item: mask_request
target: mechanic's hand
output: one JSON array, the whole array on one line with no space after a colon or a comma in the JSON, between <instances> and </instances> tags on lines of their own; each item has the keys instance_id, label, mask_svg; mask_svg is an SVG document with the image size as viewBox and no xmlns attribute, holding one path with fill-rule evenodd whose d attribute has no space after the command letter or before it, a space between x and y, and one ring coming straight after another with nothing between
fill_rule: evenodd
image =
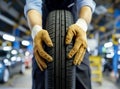
<instances>
[{"instance_id":1,"label":"mechanic's hand","mask_svg":"<svg viewBox=\"0 0 120 89\"><path fill-rule=\"evenodd\" d=\"M44 51L43 47L43 43L44 41L46 45L50 47L54 46L53 45L53 44L47 31L46 30L42 30L40 31L36 34L36 35L34 39L34 53L36 61L38 65L41 70L42 71L47 68L47 66L45 62L46 59L49 63L50 62L53 60L51 56Z\"/></svg>"},{"instance_id":2,"label":"mechanic's hand","mask_svg":"<svg viewBox=\"0 0 120 89\"><path fill-rule=\"evenodd\" d=\"M75 57L73 61L73 64L76 65L80 65L84 57L86 51L87 45L87 43L86 32L80 28L77 24L75 24L71 25L68 29L66 39L66 44L70 44L73 38L74 37L75 37L75 41L74 46L70 51L68 55L68 58L72 58L75 54Z\"/></svg>"}]
</instances>

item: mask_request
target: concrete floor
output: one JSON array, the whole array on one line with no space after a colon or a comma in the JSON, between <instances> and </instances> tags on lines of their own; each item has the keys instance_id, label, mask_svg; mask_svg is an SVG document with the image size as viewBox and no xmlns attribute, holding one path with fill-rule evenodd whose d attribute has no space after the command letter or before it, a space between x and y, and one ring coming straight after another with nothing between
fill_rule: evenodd
<instances>
[{"instance_id":1,"label":"concrete floor","mask_svg":"<svg viewBox=\"0 0 120 89\"><path fill-rule=\"evenodd\" d=\"M0 84L0 89L31 89L32 82L31 81L31 69L27 69L24 75L18 74L14 75L8 82L9 83L4 84Z\"/></svg>"},{"instance_id":2,"label":"concrete floor","mask_svg":"<svg viewBox=\"0 0 120 89\"><path fill-rule=\"evenodd\" d=\"M102 84L103 85L99 85L98 83L93 82L92 84L92 88L95 89L119 89L114 83L105 79L103 79Z\"/></svg>"},{"instance_id":3,"label":"concrete floor","mask_svg":"<svg viewBox=\"0 0 120 89\"><path fill-rule=\"evenodd\" d=\"M24 75L22 75L18 74L14 76L10 79L8 83L4 84L0 84L0 89L31 89L31 83L32 85L31 80L31 69L27 69ZM93 89L118 89L116 85L115 86L114 82L111 82L111 81L107 79L103 79L102 85L100 85L97 83L93 82L92 85Z\"/></svg>"}]
</instances>

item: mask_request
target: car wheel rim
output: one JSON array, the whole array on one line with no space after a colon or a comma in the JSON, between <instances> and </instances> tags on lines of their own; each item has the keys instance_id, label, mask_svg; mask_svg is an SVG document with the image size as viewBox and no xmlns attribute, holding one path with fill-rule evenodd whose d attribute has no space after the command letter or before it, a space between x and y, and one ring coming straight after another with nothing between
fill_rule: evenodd
<instances>
[{"instance_id":1,"label":"car wheel rim","mask_svg":"<svg viewBox=\"0 0 120 89\"><path fill-rule=\"evenodd\" d=\"M4 74L4 78L3 76L4 82L7 82L9 78L9 73L8 69L5 69Z\"/></svg>"}]
</instances>

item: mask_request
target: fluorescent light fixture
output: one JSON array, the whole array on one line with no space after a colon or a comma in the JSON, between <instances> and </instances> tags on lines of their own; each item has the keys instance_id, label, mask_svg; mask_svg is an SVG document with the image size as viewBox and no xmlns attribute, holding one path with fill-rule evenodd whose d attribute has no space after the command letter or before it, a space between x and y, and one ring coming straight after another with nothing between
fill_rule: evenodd
<instances>
[{"instance_id":1,"label":"fluorescent light fixture","mask_svg":"<svg viewBox=\"0 0 120 89\"><path fill-rule=\"evenodd\" d=\"M10 41L15 41L15 37L11 35L5 34L3 35L3 39Z\"/></svg>"},{"instance_id":2,"label":"fluorescent light fixture","mask_svg":"<svg viewBox=\"0 0 120 89\"><path fill-rule=\"evenodd\" d=\"M12 47L10 46L5 46L7 47L3 47L4 52L5 51L8 51L12 49Z\"/></svg>"},{"instance_id":3,"label":"fluorescent light fixture","mask_svg":"<svg viewBox=\"0 0 120 89\"><path fill-rule=\"evenodd\" d=\"M11 56L11 61L16 61L17 59L16 55L15 57L14 55L12 58Z\"/></svg>"},{"instance_id":4,"label":"fluorescent light fixture","mask_svg":"<svg viewBox=\"0 0 120 89\"><path fill-rule=\"evenodd\" d=\"M114 57L110 54L107 54L106 56L107 58L111 58Z\"/></svg>"},{"instance_id":5,"label":"fluorescent light fixture","mask_svg":"<svg viewBox=\"0 0 120 89\"><path fill-rule=\"evenodd\" d=\"M119 44L120 42L120 37L118 40Z\"/></svg>"},{"instance_id":6,"label":"fluorescent light fixture","mask_svg":"<svg viewBox=\"0 0 120 89\"><path fill-rule=\"evenodd\" d=\"M4 59L4 62L5 64L9 62L8 59Z\"/></svg>"},{"instance_id":7,"label":"fluorescent light fixture","mask_svg":"<svg viewBox=\"0 0 120 89\"><path fill-rule=\"evenodd\" d=\"M16 50L13 50L10 52L14 55L18 53Z\"/></svg>"},{"instance_id":8,"label":"fluorescent light fixture","mask_svg":"<svg viewBox=\"0 0 120 89\"><path fill-rule=\"evenodd\" d=\"M5 64L10 66L11 64L11 63L8 59L4 59L3 61Z\"/></svg>"},{"instance_id":9,"label":"fluorescent light fixture","mask_svg":"<svg viewBox=\"0 0 120 89\"><path fill-rule=\"evenodd\" d=\"M116 53L118 53L119 56L120 54L120 50Z\"/></svg>"},{"instance_id":10,"label":"fluorescent light fixture","mask_svg":"<svg viewBox=\"0 0 120 89\"><path fill-rule=\"evenodd\" d=\"M113 46L113 43L112 42L108 42L103 45L105 46L103 47L108 48Z\"/></svg>"},{"instance_id":11,"label":"fluorescent light fixture","mask_svg":"<svg viewBox=\"0 0 120 89\"><path fill-rule=\"evenodd\" d=\"M27 46L31 45L30 44L30 42L26 40L23 40L22 43L22 45Z\"/></svg>"},{"instance_id":12,"label":"fluorescent light fixture","mask_svg":"<svg viewBox=\"0 0 120 89\"><path fill-rule=\"evenodd\" d=\"M29 56L30 54L30 52L26 51L25 54L25 56Z\"/></svg>"}]
</instances>

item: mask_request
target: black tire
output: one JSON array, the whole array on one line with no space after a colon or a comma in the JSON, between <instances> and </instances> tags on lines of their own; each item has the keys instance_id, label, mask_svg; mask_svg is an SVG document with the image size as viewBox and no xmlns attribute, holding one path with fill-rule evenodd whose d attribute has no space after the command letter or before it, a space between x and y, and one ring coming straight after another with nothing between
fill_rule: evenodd
<instances>
[{"instance_id":1,"label":"black tire","mask_svg":"<svg viewBox=\"0 0 120 89\"><path fill-rule=\"evenodd\" d=\"M69 11L63 10L55 10L57 11L52 11L48 16L48 18L46 24L46 28L48 31L54 45L54 47L52 48L46 48L46 51L53 57L54 61L52 63L48 63L48 67L46 75L46 79L45 83L46 81L45 89L75 89L75 66L73 66L73 60L71 59L67 59L67 55L70 50L72 47L72 42L70 45L66 46L65 43L65 39L66 33L68 26L69 26L73 23L73 19L72 15Z\"/></svg>"}]
</instances>

